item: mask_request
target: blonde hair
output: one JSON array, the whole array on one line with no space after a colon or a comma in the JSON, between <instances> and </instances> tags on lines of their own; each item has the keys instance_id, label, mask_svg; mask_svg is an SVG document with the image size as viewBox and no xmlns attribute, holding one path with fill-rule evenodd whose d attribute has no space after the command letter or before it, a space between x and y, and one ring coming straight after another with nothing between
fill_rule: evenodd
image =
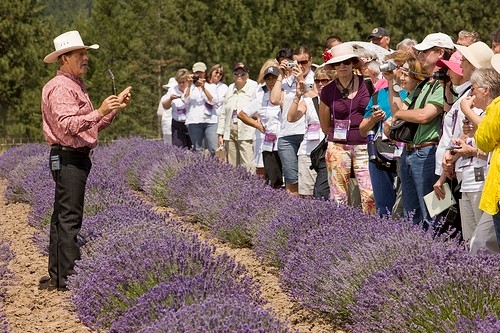
<instances>
[{"instance_id":1,"label":"blonde hair","mask_svg":"<svg viewBox=\"0 0 500 333\"><path fill-rule=\"evenodd\" d=\"M263 84L265 82L264 79L264 73L267 68L271 66L279 66L279 64L277 60L275 59L269 59L265 61L261 68L258 76L257 81L259 84Z\"/></svg>"},{"instance_id":2,"label":"blonde hair","mask_svg":"<svg viewBox=\"0 0 500 333\"><path fill-rule=\"evenodd\" d=\"M185 68L182 68L178 70L177 71L175 76L175 80L178 82L183 79L187 80L187 78L189 74L189 70Z\"/></svg>"}]
</instances>

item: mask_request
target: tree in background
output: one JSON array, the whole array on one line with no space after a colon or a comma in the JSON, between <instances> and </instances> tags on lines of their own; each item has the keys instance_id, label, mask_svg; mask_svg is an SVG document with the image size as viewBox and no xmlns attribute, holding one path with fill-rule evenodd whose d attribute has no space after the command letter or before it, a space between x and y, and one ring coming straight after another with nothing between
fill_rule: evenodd
<instances>
[{"instance_id":1,"label":"tree in background","mask_svg":"<svg viewBox=\"0 0 500 333\"><path fill-rule=\"evenodd\" d=\"M421 41L428 33L441 31L455 38L461 29L478 31L486 42L490 33L499 26L500 6L479 6L476 0L452 1L418 0L409 2L404 0L342 1L214 0L210 1L194 0L46 0L43 12L37 0L21 0L14 2L0 2L0 74L0 135L4 137L26 136L41 139L40 92L43 85L53 74L57 68L43 64L43 57L52 51L54 37L68 30L79 30L85 43L98 43L102 47L91 54L90 67L85 80L94 104L98 105L112 90L108 68L114 72L118 91L129 85L133 85L133 100L130 106L118 116L113 127L103 135L102 140L135 135L158 138L156 110L160 96L165 92L161 87L181 66L190 69L195 61L204 61L209 67L218 62L226 67L226 81L232 82L231 68L235 61L244 61L250 68L250 77L255 79L263 62L274 55L279 48L307 45L313 54L313 62L322 63L323 44L326 37L333 33L347 40L365 40L374 27L382 26L391 31L392 48L406 36Z\"/></svg>"}]
</instances>

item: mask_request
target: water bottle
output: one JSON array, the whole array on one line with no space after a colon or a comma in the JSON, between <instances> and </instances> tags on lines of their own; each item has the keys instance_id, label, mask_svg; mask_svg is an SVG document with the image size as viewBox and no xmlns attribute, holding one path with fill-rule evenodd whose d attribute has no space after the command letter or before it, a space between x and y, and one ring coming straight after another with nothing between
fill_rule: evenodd
<instances>
[{"instance_id":1,"label":"water bottle","mask_svg":"<svg viewBox=\"0 0 500 333\"><path fill-rule=\"evenodd\" d=\"M376 158L376 149L374 140L375 138L375 132L372 130L371 129L368 133L367 137L368 141L367 146L369 158L369 160L375 160Z\"/></svg>"}]
</instances>

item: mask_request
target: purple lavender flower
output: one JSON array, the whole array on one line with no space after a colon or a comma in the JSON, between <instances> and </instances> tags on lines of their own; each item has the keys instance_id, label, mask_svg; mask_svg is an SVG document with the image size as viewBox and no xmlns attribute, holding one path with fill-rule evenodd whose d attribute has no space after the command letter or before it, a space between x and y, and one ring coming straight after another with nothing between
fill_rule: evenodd
<instances>
[{"instance_id":1,"label":"purple lavender flower","mask_svg":"<svg viewBox=\"0 0 500 333\"><path fill-rule=\"evenodd\" d=\"M497 315L487 315L483 317L478 315L473 319L468 318L464 316L459 316L457 326L449 330L445 330L445 332L450 333L460 332L477 333L496 333L500 332L500 321Z\"/></svg>"},{"instance_id":2,"label":"purple lavender flower","mask_svg":"<svg viewBox=\"0 0 500 333\"><path fill-rule=\"evenodd\" d=\"M302 233L291 246L284 263L281 276L285 288L293 298L308 308L322 312L341 324L349 321L351 317L351 307L356 301L355 296L362 287L367 279L376 272L392 266L400 257L411 257L417 254L426 253L436 241L421 230L408 223L401 223L376 216L351 216L340 206L330 212L335 218L324 217L331 225L321 225L308 231L299 227L298 231Z\"/></svg>"},{"instance_id":3,"label":"purple lavender flower","mask_svg":"<svg viewBox=\"0 0 500 333\"><path fill-rule=\"evenodd\" d=\"M226 241L237 247L252 247L256 235L269 224L272 219L276 217L281 206L286 204L291 198L286 192L282 191L276 190L262 183L255 182L255 184L243 188L237 199L230 203L225 207L221 209L218 216L213 223L212 230L220 240Z\"/></svg>"},{"instance_id":4,"label":"purple lavender flower","mask_svg":"<svg viewBox=\"0 0 500 333\"><path fill-rule=\"evenodd\" d=\"M269 312L256 304L236 296L231 297L221 298L216 296L208 298L203 302L185 306L176 311L171 311L167 312L159 319L148 326L146 325L138 332L142 333L201 332L213 333L218 332L257 333L269 332L278 333L284 333L293 332L286 324L279 321Z\"/></svg>"},{"instance_id":5,"label":"purple lavender flower","mask_svg":"<svg viewBox=\"0 0 500 333\"><path fill-rule=\"evenodd\" d=\"M500 313L500 275L497 270L500 265L500 257L481 253L476 256L472 256L462 249L449 243L436 243L427 251L411 257L403 256L392 266L378 272L369 278L357 295L356 303L352 308L353 329L357 332L390 331L409 332L456 332L457 327L466 323L465 318L472 320L479 318L478 325L490 314ZM493 325L497 325L498 321L492 320Z\"/></svg>"},{"instance_id":6,"label":"purple lavender flower","mask_svg":"<svg viewBox=\"0 0 500 333\"><path fill-rule=\"evenodd\" d=\"M123 316L116 319L111 325L110 332L130 333L138 331L143 325L147 325L166 314L178 310L182 307L204 302L207 298L216 296L221 299L226 298L232 298L236 297L248 303L252 303L256 306L260 306L262 302L254 296L259 292L251 289L253 282L247 277L239 281L220 275L213 276L211 271L205 271L204 274L193 276L178 276L167 282L162 282L152 288L143 295L138 298L136 304L128 309Z\"/></svg>"},{"instance_id":7,"label":"purple lavender flower","mask_svg":"<svg viewBox=\"0 0 500 333\"><path fill-rule=\"evenodd\" d=\"M76 275L70 277L69 286L73 291L72 299L82 321L87 325L96 329L108 327L117 318L124 314L127 309L135 305L139 297L145 294L152 288L162 282L167 282L179 276L193 276L205 274L211 278L219 276L235 279L242 278L242 268L226 256L213 257L214 253L213 248L201 244L196 237L187 235L162 221L155 221L136 223L123 220L120 228L112 233L95 239L84 246L82 259L76 265ZM247 288L241 291L252 294L253 286L247 283Z\"/></svg>"},{"instance_id":8,"label":"purple lavender flower","mask_svg":"<svg viewBox=\"0 0 500 333\"><path fill-rule=\"evenodd\" d=\"M5 287L9 285L14 275L7 267L9 263L13 258L14 256L10 249L10 242L5 241L0 238L0 332L5 333L9 333L8 321L4 312L3 306L5 295Z\"/></svg>"}]
</instances>

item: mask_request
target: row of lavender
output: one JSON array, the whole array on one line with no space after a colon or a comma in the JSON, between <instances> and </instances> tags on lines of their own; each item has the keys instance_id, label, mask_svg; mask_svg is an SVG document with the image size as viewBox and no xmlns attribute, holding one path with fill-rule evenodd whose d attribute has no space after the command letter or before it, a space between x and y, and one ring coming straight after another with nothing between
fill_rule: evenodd
<instances>
[{"instance_id":1,"label":"row of lavender","mask_svg":"<svg viewBox=\"0 0 500 333\"><path fill-rule=\"evenodd\" d=\"M236 169L209 158L196 157L185 151L170 150L157 142L144 141L130 145L128 151L118 164L118 172L124 182L136 190L145 191L157 204L171 207L208 227L218 238L237 246L252 247L264 262L279 268L283 286L293 298L308 308L322 313L337 323L358 332L500 332L500 257L482 253L472 258L461 245L446 239L433 239L432 235L404 220L399 221L363 215L359 210L322 201L302 200L264 186L261 180L248 174L242 169Z\"/></svg>"},{"instance_id":2,"label":"row of lavender","mask_svg":"<svg viewBox=\"0 0 500 333\"><path fill-rule=\"evenodd\" d=\"M121 267L138 266L142 273L156 269L155 263L137 264L137 260L149 257L125 248L131 243L147 252L154 262L155 255L147 251L149 235L143 243L135 240L143 231L145 219L141 219L131 227L127 227L123 236L115 231L133 214L117 215L128 208L144 209L144 203L131 204L135 197L125 199L126 187L146 192L157 204L172 207L211 229L219 238L237 246L253 247L262 260L279 268L283 286L293 298L312 310L316 310L335 321L358 332L494 332L500 330L499 271L500 257L482 253L473 257L452 241L436 240L406 222L365 216L360 211L328 202L297 199L264 186L260 179L212 159L197 155L152 141L135 138L122 140L97 151L94 159L98 168L93 168L92 177L100 182L90 181L86 213L102 221L98 228L90 228L97 223L88 217L82 237L90 263L82 262L74 286L76 290L75 303L85 304L82 309L96 308L99 313L86 312L85 322L94 325L108 325L117 316L133 321L119 312L123 308L134 308L127 298L132 291L142 296L144 286L156 285L157 277L136 277L133 272L127 279L139 279L143 284L125 285L115 281L124 273L106 272L108 279L92 272L107 263L114 266L117 259L108 253L114 249L125 252L128 259L118 263ZM83 282L96 289L102 278L106 284L120 285L91 304L77 298ZM110 202L118 206L112 215L101 218L99 214ZM107 308L110 296L117 307ZM34 216L38 222L43 214L35 210ZM112 189L101 193L95 189L99 187ZM167 292L170 303L178 299ZM208 306L198 311L208 311L213 307ZM84 298L88 291L79 294ZM102 306L102 298L108 303ZM157 290L151 297L160 294Z\"/></svg>"},{"instance_id":3,"label":"row of lavender","mask_svg":"<svg viewBox=\"0 0 500 333\"><path fill-rule=\"evenodd\" d=\"M4 310L5 288L10 282L9 281L13 278L13 274L8 268L8 263L13 259L13 254L10 249L10 243L0 238L0 332L5 333L9 332L8 327L8 321L5 314Z\"/></svg>"},{"instance_id":4,"label":"row of lavender","mask_svg":"<svg viewBox=\"0 0 500 333\"><path fill-rule=\"evenodd\" d=\"M182 225L155 211L154 207L140 200L121 179L126 170L121 168L131 148L144 143L140 138L122 141L96 151L93 158L94 164L87 186L84 226L79 239L82 246L82 260L77 262L77 274L71 277L69 283L72 301L82 322L97 331L122 332L290 332L288 325L280 321L267 309L256 284L249 276L245 269L228 256L215 254L215 249L201 242L196 236L184 229ZM48 243L48 232L53 196L53 185L48 168L48 147L41 145L27 145L9 150L0 157L0 176L9 179L5 195L9 201L20 201L32 204L33 210L28 222L40 231L35 237L40 250L46 251ZM200 161L197 156L185 156L196 164ZM174 156L174 151L165 153Z\"/></svg>"}]
</instances>

